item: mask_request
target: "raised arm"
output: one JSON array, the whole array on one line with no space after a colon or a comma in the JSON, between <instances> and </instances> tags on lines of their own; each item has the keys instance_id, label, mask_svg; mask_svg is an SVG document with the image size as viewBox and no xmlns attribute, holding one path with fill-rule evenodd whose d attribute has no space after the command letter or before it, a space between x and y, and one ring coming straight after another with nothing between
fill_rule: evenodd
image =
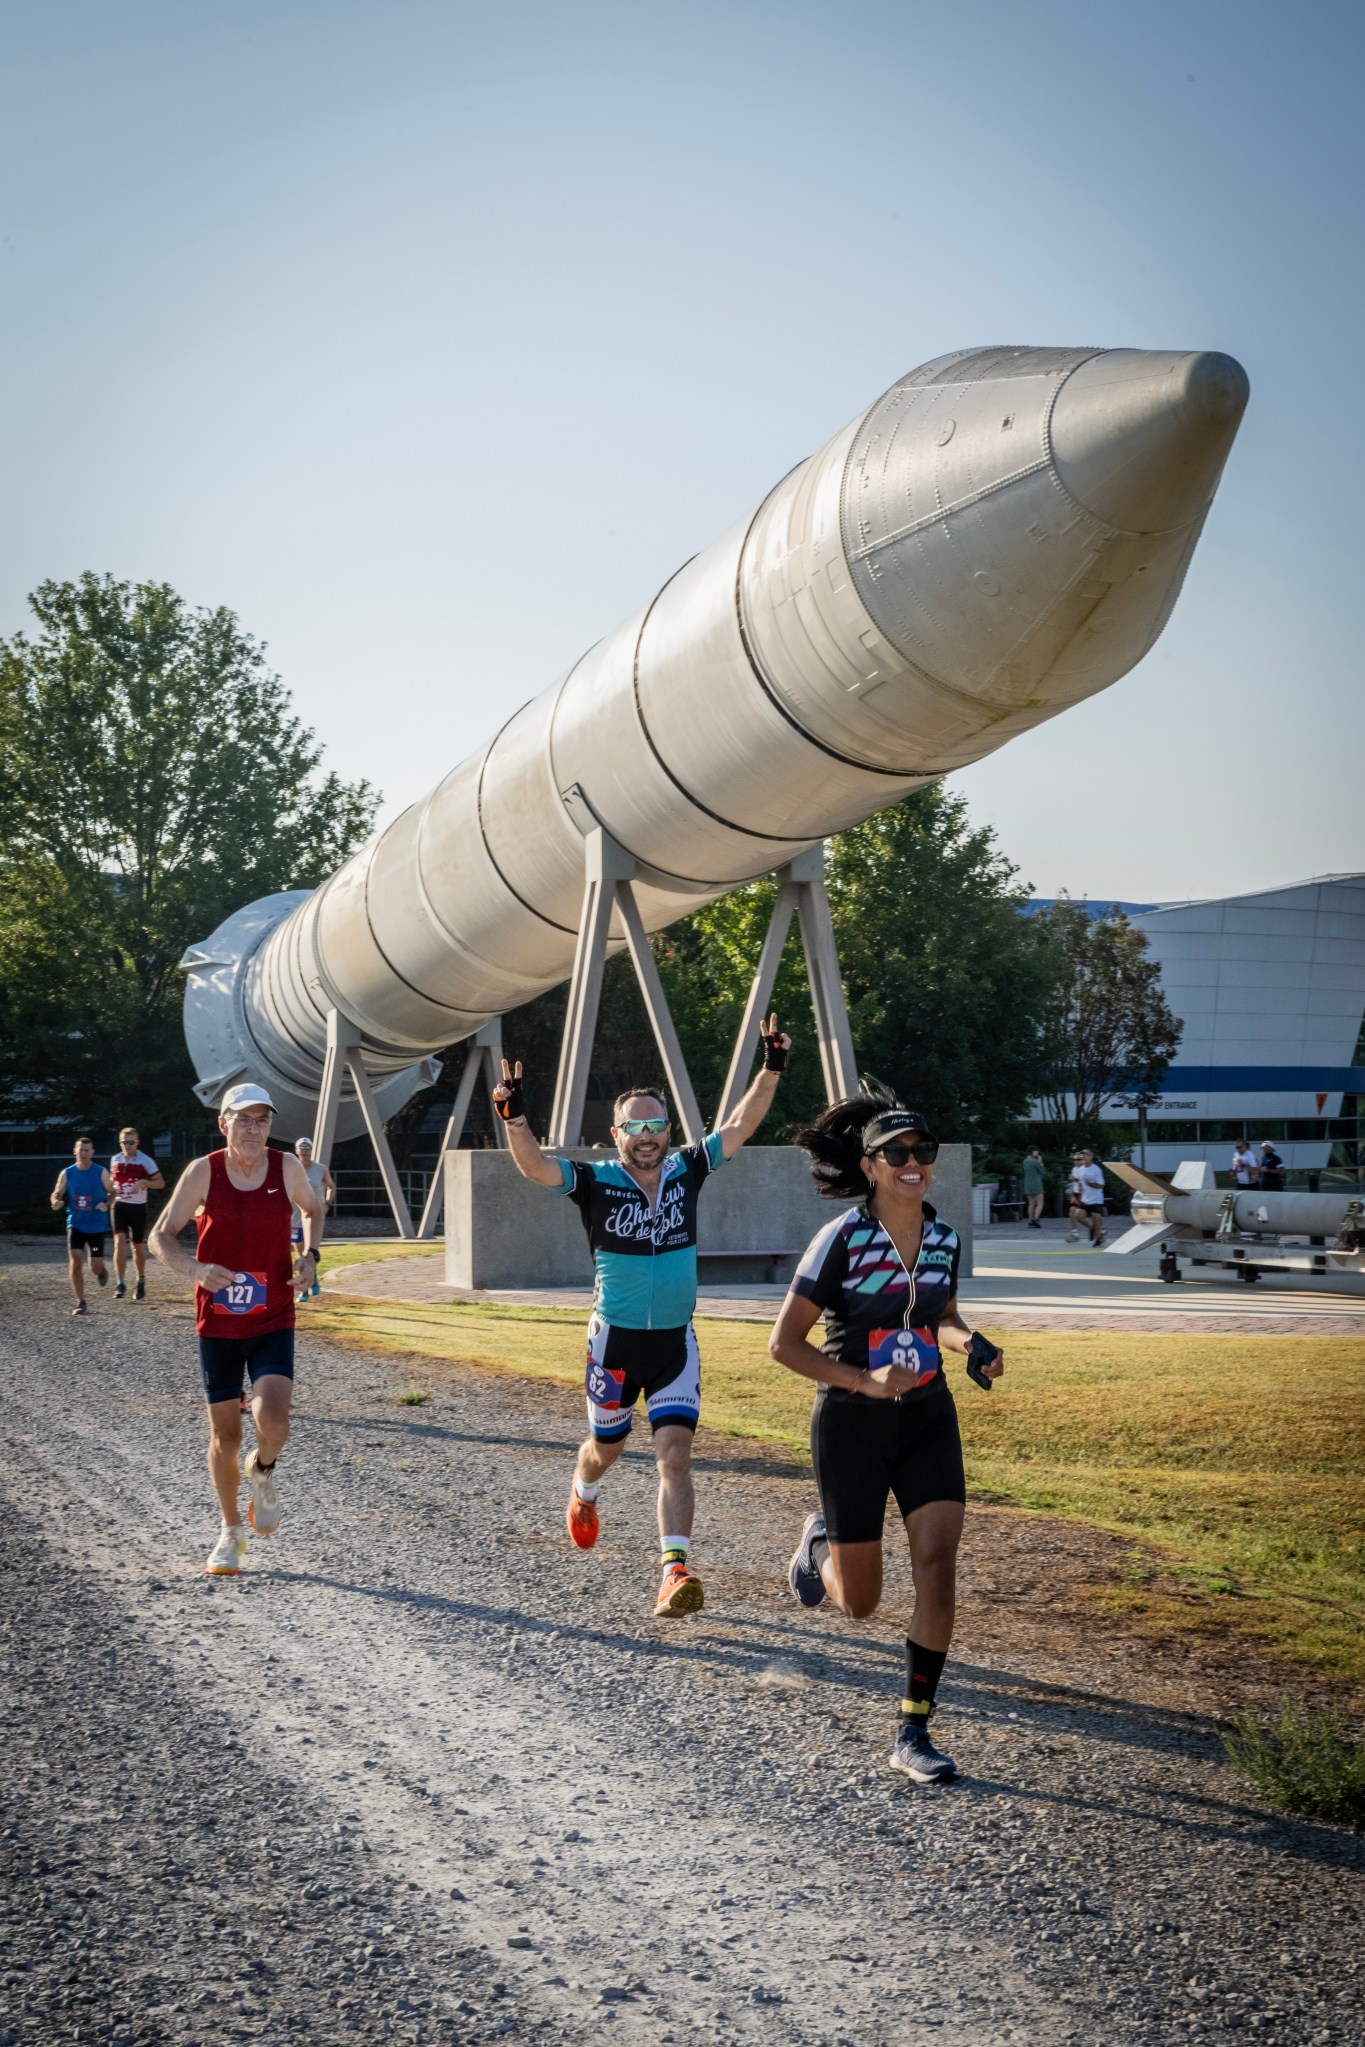
<instances>
[{"instance_id":1,"label":"raised arm","mask_svg":"<svg viewBox=\"0 0 1365 2047\"><path fill-rule=\"evenodd\" d=\"M493 1089L493 1100L496 1112L503 1118L513 1161L522 1176L545 1187L562 1188L564 1183L558 1155L542 1149L532 1133L525 1115L521 1088L524 1068L519 1060L513 1068L505 1058L502 1062L503 1078Z\"/></svg>"},{"instance_id":2,"label":"raised arm","mask_svg":"<svg viewBox=\"0 0 1365 2047\"><path fill-rule=\"evenodd\" d=\"M761 1030L761 1043L764 1053L764 1064L729 1118L719 1128L724 1156L728 1160L756 1132L771 1106L791 1045L791 1038L778 1030L775 1011Z\"/></svg>"}]
</instances>

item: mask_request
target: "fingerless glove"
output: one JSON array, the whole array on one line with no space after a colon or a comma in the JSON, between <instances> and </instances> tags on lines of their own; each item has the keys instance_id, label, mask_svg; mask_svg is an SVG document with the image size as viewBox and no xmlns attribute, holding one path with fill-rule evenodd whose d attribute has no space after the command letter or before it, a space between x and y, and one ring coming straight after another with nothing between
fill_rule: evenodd
<instances>
[{"instance_id":1,"label":"fingerless glove","mask_svg":"<svg viewBox=\"0 0 1365 2047\"><path fill-rule=\"evenodd\" d=\"M788 1049L783 1043L781 1033L770 1033L760 1030L760 1043L764 1056L764 1070L781 1072L785 1069L788 1058Z\"/></svg>"},{"instance_id":2,"label":"fingerless glove","mask_svg":"<svg viewBox=\"0 0 1365 2047\"><path fill-rule=\"evenodd\" d=\"M522 1081L519 1077L503 1083L509 1091L505 1099L495 1100L494 1105L500 1117L507 1122L519 1120L525 1115L522 1091Z\"/></svg>"}]
</instances>

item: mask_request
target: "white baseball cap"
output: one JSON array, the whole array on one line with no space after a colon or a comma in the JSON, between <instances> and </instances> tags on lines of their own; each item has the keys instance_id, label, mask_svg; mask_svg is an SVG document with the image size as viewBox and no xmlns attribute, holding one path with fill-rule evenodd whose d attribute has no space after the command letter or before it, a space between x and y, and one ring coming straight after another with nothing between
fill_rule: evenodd
<instances>
[{"instance_id":1,"label":"white baseball cap","mask_svg":"<svg viewBox=\"0 0 1365 2047\"><path fill-rule=\"evenodd\" d=\"M221 1105L221 1113L226 1114L250 1106L262 1105L274 1112L275 1106L267 1091L258 1084L246 1083L234 1086L225 1093Z\"/></svg>"}]
</instances>

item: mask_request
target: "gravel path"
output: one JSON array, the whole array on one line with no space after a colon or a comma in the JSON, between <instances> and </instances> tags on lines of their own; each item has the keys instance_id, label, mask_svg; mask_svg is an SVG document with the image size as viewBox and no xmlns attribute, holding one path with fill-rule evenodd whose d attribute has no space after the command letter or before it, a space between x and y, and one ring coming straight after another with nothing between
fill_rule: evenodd
<instances>
[{"instance_id":1,"label":"gravel path","mask_svg":"<svg viewBox=\"0 0 1365 2047\"><path fill-rule=\"evenodd\" d=\"M885 1772L907 1572L896 1564L889 1621L854 1628L785 1596L780 1569L809 1497L809 1478L748 1447L702 1439L700 1556L710 1604L689 1623L652 1620L652 1468L629 1454L604 1491L604 1542L587 1558L569 1548L560 1523L579 1406L559 1389L444 1370L428 1407L396 1408L389 1364L303 1334L296 1433L281 1468L285 1523L234 1582L197 1575L213 1534L188 1307L158 1286L146 1309L99 1299L86 1323L70 1321L57 1259L27 1250L2 1260L4 1755L0 1891L0 2042L485 2041L789 2042L1134 2047L1240 2035L1297 2046L1358 2040L1362 1844L1264 1813L1226 1770L1206 1721L1152 1700L1145 1648L1061 1633L1024 1671L991 1634L997 1593L971 1601L940 1724L967 1774L957 1786L920 1793ZM973 1517L969 1579L996 1523Z\"/></svg>"}]
</instances>

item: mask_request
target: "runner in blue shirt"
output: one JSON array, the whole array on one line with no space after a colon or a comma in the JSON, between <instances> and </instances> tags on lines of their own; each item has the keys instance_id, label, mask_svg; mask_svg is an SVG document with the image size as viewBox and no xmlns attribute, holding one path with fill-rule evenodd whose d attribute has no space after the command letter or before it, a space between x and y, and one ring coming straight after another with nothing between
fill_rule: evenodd
<instances>
[{"instance_id":1,"label":"runner in blue shirt","mask_svg":"<svg viewBox=\"0 0 1365 2047\"><path fill-rule=\"evenodd\" d=\"M703 1586L688 1567L694 1512L691 1454L700 1401L699 1358L692 1318L697 1296L696 1204L704 1182L756 1132L772 1102L791 1044L772 1015L760 1034L764 1065L728 1121L699 1144L669 1149L670 1121L663 1091L654 1087L629 1088L615 1100L613 1134L617 1156L608 1162L572 1161L541 1149L526 1121L522 1098L522 1065L503 1062L503 1080L494 1090L494 1103L505 1122L514 1163L525 1178L568 1195L580 1211L597 1270L593 1309L588 1328L586 1390L590 1433L579 1449L566 1517L570 1538L583 1550L595 1545L599 1529L597 1498L602 1479L619 1456L631 1429L634 1406L643 1392L659 1474L658 1518L663 1576L655 1609L659 1615L684 1615L703 1606Z\"/></svg>"},{"instance_id":2,"label":"runner in blue shirt","mask_svg":"<svg viewBox=\"0 0 1365 2047\"><path fill-rule=\"evenodd\" d=\"M54 1210L66 1209L69 1280L77 1303L72 1312L76 1317L88 1314L84 1288L85 1260L88 1254L97 1283L104 1288L109 1277L104 1261L104 1242L114 1190L110 1174L94 1164L94 1145L87 1135L74 1141L74 1163L59 1174L49 1201Z\"/></svg>"}]
</instances>

